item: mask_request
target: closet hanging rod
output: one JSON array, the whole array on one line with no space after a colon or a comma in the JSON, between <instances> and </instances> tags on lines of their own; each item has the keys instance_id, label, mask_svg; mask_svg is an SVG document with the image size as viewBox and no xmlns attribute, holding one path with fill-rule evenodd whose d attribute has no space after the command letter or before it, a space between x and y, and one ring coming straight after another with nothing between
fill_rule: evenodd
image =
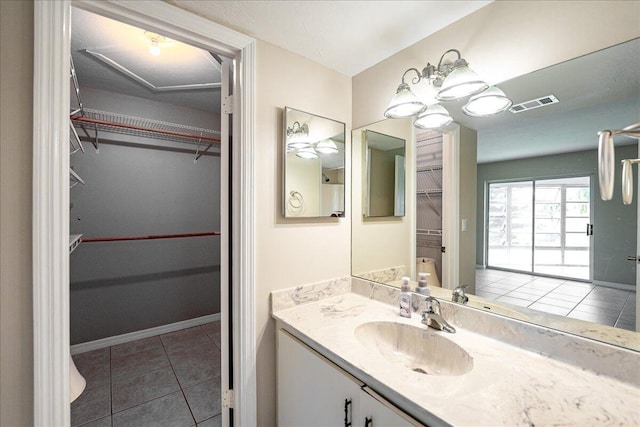
<instances>
[{"instance_id":1,"label":"closet hanging rod","mask_svg":"<svg viewBox=\"0 0 640 427\"><path fill-rule=\"evenodd\" d=\"M179 238L197 237L204 236L216 236L222 234L219 232L204 232L200 233L193 233L171 234L159 235L137 236L109 237L86 238L82 238L82 243L108 242L119 241L147 240L149 240Z\"/></svg>"},{"instance_id":2,"label":"closet hanging rod","mask_svg":"<svg viewBox=\"0 0 640 427\"><path fill-rule=\"evenodd\" d=\"M85 117L73 116L71 118L72 122L88 123L100 126L112 127L126 129L135 131L156 133L155 134L171 136L175 137L192 139L196 141L199 140L214 142L220 142L220 138L211 136L199 135L168 130L153 129L153 128L139 126L112 122Z\"/></svg>"}]
</instances>

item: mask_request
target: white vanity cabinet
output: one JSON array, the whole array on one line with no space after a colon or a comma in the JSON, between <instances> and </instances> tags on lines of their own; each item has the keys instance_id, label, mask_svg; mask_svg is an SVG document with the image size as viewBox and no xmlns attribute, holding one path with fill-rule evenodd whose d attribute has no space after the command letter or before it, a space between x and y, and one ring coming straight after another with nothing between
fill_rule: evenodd
<instances>
[{"instance_id":1,"label":"white vanity cabinet","mask_svg":"<svg viewBox=\"0 0 640 427\"><path fill-rule=\"evenodd\" d=\"M340 426L365 427L389 427L422 426L371 390L366 385L347 373L283 330L277 332L277 391L278 427L317 427Z\"/></svg>"}]
</instances>

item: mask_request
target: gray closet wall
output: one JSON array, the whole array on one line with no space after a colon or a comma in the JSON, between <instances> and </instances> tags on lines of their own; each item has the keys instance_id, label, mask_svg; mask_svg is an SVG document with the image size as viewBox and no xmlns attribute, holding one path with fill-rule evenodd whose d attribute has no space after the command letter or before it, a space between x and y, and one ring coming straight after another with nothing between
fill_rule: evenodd
<instances>
[{"instance_id":1,"label":"gray closet wall","mask_svg":"<svg viewBox=\"0 0 640 427\"><path fill-rule=\"evenodd\" d=\"M99 155L91 144L85 143L86 153L71 156L71 166L87 183L71 188L71 234L82 233L84 237L133 236L220 231L220 157L215 155L202 156L194 165L195 146L157 141L146 138L100 132ZM159 326L220 312L220 236L188 238L97 243L82 243L70 256L71 320L71 345ZM214 114L84 87L82 93L85 107L212 129L219 129L220 118ZM167 149L147 147L155 143L163 144Z\"/></svg>"},{"instance_id":2,"label":"gray closet wall","mask_svg":"<svg viewBox=\"0 0 640 427\"><path fill-rule=\"evenodd\" d=\"M621 195L621 159L638 158L638 148L635 144L615 147L616 164L614 198L610 201L602 201L598 187L597 168L597 150L593 150L499 162L479 164L477 170L478 197L477 220L477 265L484 265L484 239L485 183L490 181L527 179L535 177L550 177L568 175L593 175L592 183L594 226L594 280L635 285L635 263L627 261L627 256L636 254L636 237L637 193L634 197L633 203L627 206L623 205ZM637 182L637 169L634 167L634 182Z\"/></svg>"}]
</instances>

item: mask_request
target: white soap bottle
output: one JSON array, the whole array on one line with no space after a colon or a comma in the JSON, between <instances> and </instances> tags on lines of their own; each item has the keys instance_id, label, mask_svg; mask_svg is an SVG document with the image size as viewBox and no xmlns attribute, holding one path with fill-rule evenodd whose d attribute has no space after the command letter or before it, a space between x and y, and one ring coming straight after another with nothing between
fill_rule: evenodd
<instances>
[{"instance_id":1,"label":"white soap bottle","mask_svg":"<svg viewBox=\"0 0 640 427\"><path fill-rule=\"evenodd\" d=\"M421 295L425 296L429 296L431 295L430 290L428 287L428 276L431 274L424 272L420 272L419 274L418 285L415 290L415 292Z\"/></svg>"},{"instance_id":2,"label":"white soap bottle","mask_svg":"<svg viewBox=\"0 0 640 427\"><path fill-rule=\"evenodd\" d=\"M412 295L410 291L410 287L409 283L410 279L409 277L403 277L402 282L401 291L399 301L399 315L403 317L410 318L411 316L411 303Z\"/></svg>"}]
</instances>

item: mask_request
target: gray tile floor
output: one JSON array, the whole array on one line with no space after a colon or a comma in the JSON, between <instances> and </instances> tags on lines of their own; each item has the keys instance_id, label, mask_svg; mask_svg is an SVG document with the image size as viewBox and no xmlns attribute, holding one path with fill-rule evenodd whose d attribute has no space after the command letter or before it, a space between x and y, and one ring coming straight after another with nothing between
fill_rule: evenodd
<instances>
[{"instance_id":1,"label":"gray tile floor","mask_svg":"<svg viewBox=\"0 0 640 427\"><path fill-rule=\"evenodd\" d=\"M213 322L204 325L80 354L73 356L77 368L87 381L87 387L80 397L71 404L71 425L87 427L143 427L150 426L193 427L208 427L221 426L220 345L220 322Z\"/></svg>"},{"instance_id":2,"label":"gray tile floor","mask_svg":"<svg viewBox=\"0 0 640 427\"><path fill-rule=\"evenodd\" d=\"M635 331L636 311L636 293L629 291L598 286L589 283L535 276L527 274L516 273L490 269L476 269L476 294L484 298L550 313Z\"/></svg>"}]
</instances>

